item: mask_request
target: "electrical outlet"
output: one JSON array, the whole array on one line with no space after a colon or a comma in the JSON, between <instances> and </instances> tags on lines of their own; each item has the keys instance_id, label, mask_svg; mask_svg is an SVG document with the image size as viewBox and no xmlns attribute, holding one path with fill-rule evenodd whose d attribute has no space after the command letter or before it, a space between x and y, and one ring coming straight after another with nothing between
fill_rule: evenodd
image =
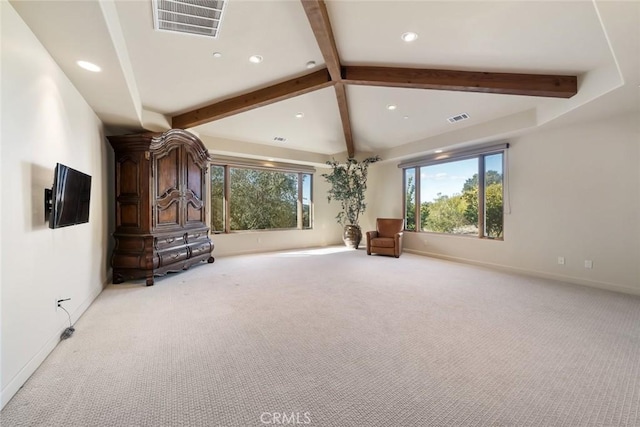
<instances>
[{"instance_id":1,"label":"electrical outlet","mask_svg":"<svg viewBox=\"0 0 640 427\"><path fill-rule=\"evenodd\" d=\"M565 263L565 258L561 256L559 256L557 262L560 265L564 265Z\"/></svg>"},{"instance_id":2,"label":"electrical outlet","mask_svg":"<svg viewBox=\"0 0 640 427\"><path fill-rule=\"evenodd\" d=\"M61 305L65 302L70 300L72 298L56 298L55 302L56 306L56 312L60 306L61 307L63 306Z\"/></svg>"},{"instance_id":3,"label":"electrical outlet","mask_svg":"<svg viewBox=\"0 0 640 427\"><path fill-rule=\"evenodd\" d=\"M584 263L584 267L588 269L592 269L593 267L593 261L591 260L585 260Z\"/></svg>"}]
</instances>

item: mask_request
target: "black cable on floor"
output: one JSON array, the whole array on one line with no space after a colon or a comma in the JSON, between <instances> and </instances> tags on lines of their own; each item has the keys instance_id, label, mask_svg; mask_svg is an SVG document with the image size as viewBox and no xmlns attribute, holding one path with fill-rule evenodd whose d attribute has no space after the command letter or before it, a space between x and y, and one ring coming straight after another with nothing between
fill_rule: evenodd
<instances>
[{"instance_id":1,"label":"black cable on floor","mask_svg":"<svg viewBox=\"0 0 640 427\"><path fill-rule=\"evenodd\" d=\"M60 337L61 340L64 340L72 336L72 335L75 330L76 329L72 326L71 319L69 312L63 307L59 304L58 303L58 307L62 309L67 313L69 322L69 327L65 329L62 333Z\"/></svg>"}]
</instances>

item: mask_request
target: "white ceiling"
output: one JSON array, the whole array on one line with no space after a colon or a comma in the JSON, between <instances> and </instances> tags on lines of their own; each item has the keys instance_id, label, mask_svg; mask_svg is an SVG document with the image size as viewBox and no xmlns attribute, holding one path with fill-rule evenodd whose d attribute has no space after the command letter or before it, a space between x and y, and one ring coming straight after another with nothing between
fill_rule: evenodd
<instances>
[{"instance_id":1,"label":"white ceiling","mask_svg":"<svg viewBox=\"0 0 640 427\"><path fill-rule=\"evenodd\" d=\"M453 144L489 137L500 129L510 129L512 133L566 118L579 122L581 109L585 119L640 109L640 2L582 1L469 1L327 1L327 7L342 65L369 65L502 72L578 75L578 94L569 99L360 86L347 86L347 97L356 152L375 152L387 158L441 148L442 141ZM171 116L310 73L305 64L313 59L320 70L324 61L299 0L270 1L229 0L218 39L156 31L153 27L151 0L41 1L15 1L11 3L105 123L115 129L131 130L168 128ZM234 140L238 146L274 147L326 155L340 154L346 149L335 91L330 87L193 128L215 153L217 139ZM102 66L102 73L85 72L74 63L82 58ZM447 117L467 112L471 119L450 125ZM409 44L399 38L406 31L415 31L420 38ZM247 58L257 53L264 57L262 64L251 64ZM399 106L394 112L386 109L388 103ZM287 138L285 143L274 141L274 136ZM222 52L222 58L213 58L213 52ZM293 116L303 111L303 119Z\"/></svg>"}]
</instances>

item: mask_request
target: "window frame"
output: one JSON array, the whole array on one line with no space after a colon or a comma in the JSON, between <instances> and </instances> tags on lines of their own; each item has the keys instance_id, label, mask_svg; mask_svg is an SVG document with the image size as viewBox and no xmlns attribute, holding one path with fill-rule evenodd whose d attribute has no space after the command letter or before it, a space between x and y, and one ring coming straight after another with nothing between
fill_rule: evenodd
<instances>
[{"instance_id":1,"label":"window frame","mask_svg":"<svg viewBox=\"0 0 640 427\"><path fill-rule=\"evenodd\" d=\"M228 234L252 232L284 231L295 230L312 230L314 222L313 207L313 186L314 176L316 169L310 166L284 163L271 161L266 161L220 156L215 156L209 163L209 173L212 167L223 167L223 173L224 184L223 193L223 218L224 230L213 230L213 211L209 216L210 227L213 234ZM231 193L231 168L247 169L259 171L276 172L291 174L296 174L297 182L296 223L296 227L284 228L275 228L240 230L231 230L231 205L230 201ZM304 209L303 194L303 176L308 174L310 178L309 211L309 227L304 227L303 214ZM211 185L211 177L208 184ZM213 201L209 201L211 206Z\"/></svg>"},{"instance_id":2,"label":"window frame","mask_svg":"<svg viewBox=\"0 0 640 427\"><path fill-rule=\"evenodd\" d=\"M402 169L403 180L403 194L402 208L405 215L404 231L434 234L441 235L504 241L504 218L508 192L507 169L507 151L510 143L501 143L450 151L408 160L397 165ZM478 188L478 236L422 230L422 226L420 194L421 187L420 178L420 168L441 164L450 163L477 158ZM486 236L486 206L485 187L486 163L485 158L497 154L502 154L502 182L503 218L503 229L500 237ZM414 204L415 230L407 229L407 170L413 170L415 191L414 196Z\"/></svg>"}]
</instances>

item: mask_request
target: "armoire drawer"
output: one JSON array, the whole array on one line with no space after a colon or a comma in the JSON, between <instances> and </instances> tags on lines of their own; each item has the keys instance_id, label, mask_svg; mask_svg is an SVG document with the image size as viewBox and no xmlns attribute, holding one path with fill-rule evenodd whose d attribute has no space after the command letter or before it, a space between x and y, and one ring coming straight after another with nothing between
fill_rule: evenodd
<instances>
[{"instance_id":1,"label":"armoire drawer","mask_svg":"<svg viewBox=\"0 0 640 427\"><path fill-rule=\"evenodd\" d=\"M185 235L181 234L175 235L168 235L155 238L155 248L160 251L174 247L181 246L185 245Z\"/></svg>"},{"instance_id":2,"label":"armoire drawer","mask_svg":"<svg viewBox=\"0 0 640 427\"><path fill-rule=\"evenodd\" d=\"M208 237L207 229L199 229L201 230L189 231L185 233L184 238L186 243L194 243L200 240L204 240L209 238Z\"/></svg>"},{"instance_id":3,"label":"armoire drawer","mask_svg":"<svg viewBox=\"0 0 640 427\"><path fill-rule=\"evenodd\" d=\"M157 253L160 261L159 265L160 267L167 266L180 261L185 260L189 257L189 252L188 247L184 246L173 250L164 251Z\"/></svg>"},{"instance_id":4,"label":"armoire drawer","mask_svg":"<svg viewBox=\"0 0 640 427\"><path fill-rule=\"evenodd\" d=\"M205 254L210 254L213 248L211 242L209 241L205 241L207 242L204 242L193 245L190 246L190 250L191 252L190 257L194 257Z\"/></svg>"}]
</instances>

